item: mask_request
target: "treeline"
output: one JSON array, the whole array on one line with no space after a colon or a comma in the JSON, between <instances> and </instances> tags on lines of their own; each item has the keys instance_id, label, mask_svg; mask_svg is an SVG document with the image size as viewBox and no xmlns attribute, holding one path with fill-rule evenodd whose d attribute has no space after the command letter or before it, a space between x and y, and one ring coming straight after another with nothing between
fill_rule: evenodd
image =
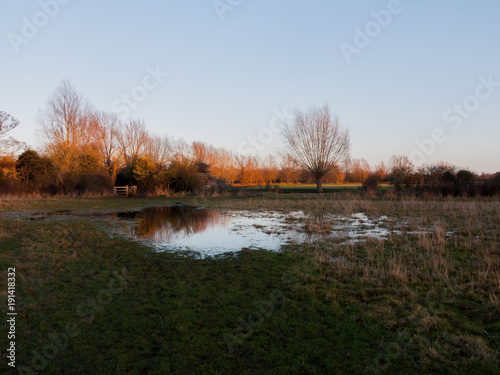
<instances>
[{"instance_id":1,"label":"treeline","mask_svg":"<svg viewBox=\"0 0 500 375\"><path fill-rule=\"evenodd\" d=\"M411 194L423 196L459 196L470 197L487 196L491 197L500 194L500 172L493 174L487 174L477 175L473 172L467 169L461 169L447 163L443 162L416 167L406 156L393 156L389 162L385 179L381 174L375 173L370 173L362 183L368 193L373 194L377 191L377 187L382 180L392 185L396 193L405 194Z\"/></svg>"},{"instance_id":2,"label":"treeline","mask_svg":"<svg viewBox=\"0 0 500 375\"><path fill-rule=\"evenodd\" d=\"M137 185L142 194L164 194L167 190L193 192L200 192L203 182L203 173L215 177L218 185L270 185L278 183L314 183L314 178L307 171L299 167L291 157L274 158L271 154L262 159L251 156L239 155L220 147L214 147L201 142L189 143L150 133L142 120L133 119L123 122L113 113L99 111L68 82L64 81L55 91L37 118L41 145L39 150L28 149L16 156L3 150L4 156L0 157L0 193L23 194L31 193L52 194L85 193L110 194L112 186ZM485 176L477 176L472 172L442 163L416 168L405 156L394 156L387 165L382 163L372 169L365 159L351 159L334 169L323 178L323 183L339 183L344 182L363 183L368 193L375 194L380 183L391 183L397 192L417 191L423 193L446 195L494 195L500 193L499 184L500 174ZM2 137L19 122L4 112L0 112L0 153L2 153ZM20 143L5 137L3 143L11 148L14 143L19 151Z\"/></svg>"}]
</instances>

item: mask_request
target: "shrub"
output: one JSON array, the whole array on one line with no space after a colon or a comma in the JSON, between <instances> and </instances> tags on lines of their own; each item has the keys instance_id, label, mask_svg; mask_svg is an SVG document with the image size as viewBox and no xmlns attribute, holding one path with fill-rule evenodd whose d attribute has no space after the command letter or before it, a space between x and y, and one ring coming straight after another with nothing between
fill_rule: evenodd
<instances>
[{"instance_id":1,"label":"shrub","mask_svg":"<svg viewBox=\"0 0 500 375\"><path fill-rule=\"evenodd\" d=\"M27 150L18 157L15 168L21 182L23 190L27 192L42 192L54 194L61 190L61 185L57 175L55 166L49 158L40 156L36 151L31 150Z\"/></svg>"},{"instance_id":2,"label":"shrub","mask_svg":"<svg viewBox=\"0 0 500 375\"><path fill-rule=\"evenodd\" d=\"M369 174L362 184L367 194L367 195L372 196L376 193L380 180L380 176L378 174L372 173L373 174Z\"/></svg>"},{"instance_id":3,"label":"shrub","mask_svg":"<svg viewBox=\"0 0 500 375\"><path fill-rule=\"evenodd\" d=\"M197 175L197 169L196 165L187 163L182 163L177 161L173 161L170 165L168 169L168 174L170 182L171 181L170 185L174 190L178 192L182 191L189 192L196 192L200 191L201 187L201 182Z\"/></svg>"}]
</instances>

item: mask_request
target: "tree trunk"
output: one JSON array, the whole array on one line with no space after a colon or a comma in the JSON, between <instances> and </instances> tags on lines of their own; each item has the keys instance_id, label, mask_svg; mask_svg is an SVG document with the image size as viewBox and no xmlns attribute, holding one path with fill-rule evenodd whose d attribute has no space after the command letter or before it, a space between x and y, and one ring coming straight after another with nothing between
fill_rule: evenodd
<instances>
[{"instance_id":1,"label":"tree trunk","mask_svg":"<svg viewBox=\"0 0 500 375\"><path fill-rule=\"evenodd\" d=\"M321 178L316 178L317 189L317 193L322 193L323 191L322 189Z\"/></svg>"}]
</instances>

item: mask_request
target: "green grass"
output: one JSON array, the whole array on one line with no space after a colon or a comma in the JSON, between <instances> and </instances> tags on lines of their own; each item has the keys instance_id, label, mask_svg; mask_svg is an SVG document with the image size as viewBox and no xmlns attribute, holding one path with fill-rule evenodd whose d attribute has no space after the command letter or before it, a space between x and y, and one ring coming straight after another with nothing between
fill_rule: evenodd
<instances>
[{"instance_id":1,"label":"green grass","mask_svg":"<svg viewBox=\"0 0 500 375\"><path fill-rule=\"evenodd\" d=\"M177 197L173 198L157 197L152 198L136 197L114 197L92 198L18 198L0 199L0 212L38 211L67 210L122 210L139 208L151 205L162 204L166 202L171 202L168 204L173 204L177 201L182 201L191 198L189 197Z\"/></svg>"},{"instance_id":2,"label":"green grass","mask_svg":"<svg viewBox=\"0 0 500 375\"><path fill-rule=\"evenodd\" d=\"M303 273L308 271L304 256L292 253L277 254L264 251L244 251L238 257L203 260L186 259L175 254L158 254L122 239L110 239L91 222L76 221L64 224L53 222L29 223L4 223L5 228L13 234L23 234L23 240L7 239L2 240L1 268L16 265L18 277L18 364L31 365L35 351L41 354L50 346L50 334L63 334L67 323L74 323L79 333L71 339L68 348L58 351L54 358L48 360L43 372L48 374L183 373L298 373L306 371L331 373L343 368L359 372L363 370L362 360L367 354L377 354L377 346L369 341L370 335L391 336L391 332L373 327L367 331L350 319L350 313L343 313L309 291ZM107 291L114 272L121 274L123 269L127 278L122 290L109 298ZM272 313L266 314L259 324L259 302L266 304L264 311L271 311L268 302L273 302ZM248 322L249 316L256 328L240 328L240 319ZM345 362L342 357L348 352L353 361ZM101 296L107 304L95 302ZM333 338L339 347L331 348Z\"/></svg>"},{"instance_id":3,"label":"green grass","mask_svg":"<svg viewBox=\"0 0 500 375\"><path fill-rule=\"evenodd\" d=\"M362 211L371 216L385 214L403 218L413 216L429 223L440 223L441 227L429 235L405 236L383 243L375 242L362 245L337 247L330 244L289 246L285 252L243 251L237 255L203 260L176 253L157 253L133 241L107 235L104 221L71 216L64 220L33 221L9 219L0 221L0 267L2 280L6 279L6 269L15 265L17 272L17 364L43 367L43 374L355 374L414 374L429 373L452 374L499 374L496 357L500 346L500 334L498 294L499 255L498 246L498 201L411 201L307 198L291 198L219 199L204 200L192 197L180 201L228 208L293 210L300 209L345 213ZM101 198L97 199L40 199L1 203L3 211L64 209L85 210L127 209L159 204L172 204L180 199L150 198L121 199ZM455 239L442 243L440 233L453 227L460 233ZM51 337L55 334L63 348L50 352ZM350 262L330 262L329 255L346 257ZM0 373L8 373L3 353ZM67 339L61 335L69 328L73 335ZM32 362L38 354L50 358ZM2 333L0 341L3 349L7 338ZM1 311L4 317L6 305L2 302Z\"/></svg>"},{"instance_id":4,"label":"green grass","mask_svg":"<svg viewBox=\"0 0 500 375\"><path fill-rule=\"evenodd\" d=\"M348 188L357 188L362 186L362 184L358 183L341 183L337 184L331 183L326 183L321 185L325 188L335 188L339 189ZM278 184L276 185L281 187L279 188L286 189L302 189L304 188L311 189L315 190L317 186L316 184Z\"/></svg>"},{"instance_id":5,"label":"green grass","mask_svg":"<svg viewBox=\"0 0 500 375\"><path fill-rule=\"evenodd\" d=\"M296 184L272 184L270 188L278 187L283 192L316 192L317 186L316 184L302 184L304 183ZM322 187L325 192L329 192L345 190L350 190L355 191L362 187L362 184L352 183L343 183L341 184L323 184ZM256 186L248 186L242 187L246 190L260 190L269 188L265 185L260 185Z\"/></svg>"},{"instance_id":6,"label":"green grass","mask_svg":"<svg viewBox=\"0 0 500 375\"><path fill-rule=\"evenodd\" d=\"M316 193L317 188L317 184L283 184L273 184L269 186L265 185L249 186L231 189L230 191L238 191L238 189L242 189L246 191L264 191L268 190L275 191L278 187L280 193L284 194L299 193L303 194L308 193ZM334 193L345 192L360 193L365 191L361 183L341 183L337 184L331 183L322 184L323 192L326 193ZM383 184L378 187L381 192L386 192L389 187L387 184Z\"/></svg>"}]
</instances>

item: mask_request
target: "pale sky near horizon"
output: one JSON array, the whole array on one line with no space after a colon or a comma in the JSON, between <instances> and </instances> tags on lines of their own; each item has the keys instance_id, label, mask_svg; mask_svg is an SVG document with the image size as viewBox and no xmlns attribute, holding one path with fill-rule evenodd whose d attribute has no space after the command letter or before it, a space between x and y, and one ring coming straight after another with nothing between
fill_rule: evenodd
<instances>
[{"instance_id":1,"label":"pale sky near horizon","mask_svg":"<svg viewBox=\"0 0 500 375\"><path fill-rule=\"evenodd\" d=\"M69 79L99 110L116 110L125 117L144 118L149 131L191 141L198 140L237 151L251 152L257 148L259 156L273 151L282 138L277 133L283 113L293 114L293 108L306 109L314 105L327 105L351 131L351 157L367 159L371 165L387 160L394 154L412 155L426 164L442 160L480 172L500 172L500 21L500 2L493 0L476 2L443 0L438 2L420 0L362 1L249 0L147 1L46 0L3 1L0 14L0 108L21 121L21 125L11 136L37 147L35 116L62 79ZM251 146L251 137L257 138L257 146ZM132 97L127 105L123 95Z\"/></svg>"}]
</instances>

